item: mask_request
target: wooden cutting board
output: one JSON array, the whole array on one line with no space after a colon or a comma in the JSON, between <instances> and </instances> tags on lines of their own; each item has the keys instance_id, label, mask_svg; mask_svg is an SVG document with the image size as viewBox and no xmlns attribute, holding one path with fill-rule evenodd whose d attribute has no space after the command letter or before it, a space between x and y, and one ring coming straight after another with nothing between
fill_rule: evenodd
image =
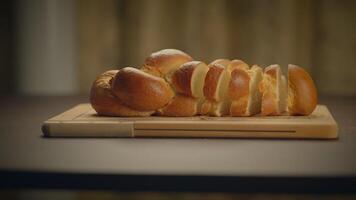
<instances>
[{"instance_id":1,"label":"wooden cutting board","mask_svg":"<svg viewBox=\"0 0 356 200\"><path fill-rule=\"evenodd\" d=\"M318 105L314 112L308 116L283 116L263 117L259 116L249 117L208 117L204 116L188 117L160 117L156 116L146 117L108 117L98 116L89 104L79 104L73 108L48 120L43 123L42 130L45 137L185 137L214 138L287 138L334 139L338 137L338 128L336 123L326 106L322 105Z\"/></svg>"}]
</instances>

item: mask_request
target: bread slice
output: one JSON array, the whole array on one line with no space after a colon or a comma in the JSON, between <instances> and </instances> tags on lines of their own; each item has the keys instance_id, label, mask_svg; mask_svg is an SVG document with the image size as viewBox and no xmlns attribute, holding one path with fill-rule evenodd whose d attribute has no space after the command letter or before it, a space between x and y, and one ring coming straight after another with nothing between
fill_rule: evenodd
<instances>
[{"instance_id":1,"label":"bread slice","mask_svg":"<svg viewBox=\"0 0 356 200\"><path fill-rule=\"evenodd\" d=\"M168 105L158 111L158 114L165 116L193 116L198 114L198 106L200 110L201 105L205 98L203 93L204 81L209 68L206 64L200 61L193 61L182 64L172 75L171 85L175 92L175 96Z\"/></svg>"},{"instance_id":2,"label":"bread slice","mask_svg":"<svg viewBox=\"0 0 356 200\"><path fill-rule=\"evenodd\" d=\"M302 68L298 66L289 64L288 67L288 111L290 115L307 115L311 114L317 105L317 91L314 83L310 75Z\"/></svg>"},{"instance_id":3,"label":"bread slice","mask_svg":"<svg viewBox=\"0 0 356 200\"><path fill-rule=\"evenodd\" d=\"M186 63L182 65L173 73L172 77L171 84L173 88L176 92L177 93L197 98L202 98L204 97L203 90L205 78L207 73L209 69L207 65L204 63L200 61L192 61Z\"/></svg>"},{"instance_id":4,"label":"bread slice","mask_svg":"<svg viewBox=\"0 0 356 200\"><path fill-rule=\"evenodd\" d=\"M261 93L258 87L262 79L263 75L262 68L256 65L255 65L250 69L243 67L234 68L231 74L231 79L229 85L229 96L232 101L230 111L231 116L250 116L259 113L261 110Z\"/></svg>"},{"instance_id":5,"label":"bread slice","mask_svg":"<svg viewBox=\"0 0 356 200\"><path fill-rule=\"evenodd\" d=\"M259 86L260 91L262 95L261 115L265 116L272 115L280 115L285 113L287 109L287 86L285 77L282 73L279 65L271 65L266 67L264 71L263 80Z\"/></svg>"},{"instance_id":6,"label":"bread slice","mask_svg":"<svg viewBox=\"0 0 356 200\"><path fill-rule=\"evenodd\" d=\"M219 59L209 64L209 70L206 76L204 86L203 92L206 99L201 107L200 114L208 115L213 116L219 116L228 115L230 107L231 102L227 94L230 77L230 71L228 67L230 62L226 59Z\"/></svg>"}]
</instances>

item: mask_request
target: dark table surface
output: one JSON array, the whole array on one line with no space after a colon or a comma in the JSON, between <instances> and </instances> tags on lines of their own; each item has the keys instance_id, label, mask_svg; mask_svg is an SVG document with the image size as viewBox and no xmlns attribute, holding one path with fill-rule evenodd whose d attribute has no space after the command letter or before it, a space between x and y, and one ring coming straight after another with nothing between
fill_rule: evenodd
<instances>
[{"instance_id":1,"label":"dark table surface","mask_svg":"<svg viewBox=\"0 0 356 200\"><path fill-rule=\"evenodd\" d=\"M320 103L328 106L339 126L339 140L292 140L270 139L178 139L108 138L104 139L84 138L42 138L41 125L43 121L80 103L88 102L86 97L13 97L0 97L0 187L5 188L57 188L80 189L113 189L127 191L148 190L171 191L232 191L255 192L356 192L356 98L328 97L322 97Z\"/></svg>"}]
</instances>

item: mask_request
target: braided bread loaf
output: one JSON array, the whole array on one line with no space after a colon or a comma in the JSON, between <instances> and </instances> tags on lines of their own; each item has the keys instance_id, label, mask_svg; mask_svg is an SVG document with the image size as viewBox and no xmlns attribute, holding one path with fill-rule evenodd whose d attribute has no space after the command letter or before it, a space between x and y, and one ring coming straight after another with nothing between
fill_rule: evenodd
<instances>
[{"instance_id":1,"label":"braided bread loaf","mask_svg":"<svg viewBox=\"0 0 356 200\"><path fill-rule=\"evenodd\" d=\"M251 68L244 62L239 60L217 59L208 65L200 61L194 61L192 57L181 51L173 49L166 49L151 54L145 61L141 69L127 67L120 70L110 70L100 75L94 82L91 89L90 100L92 106L99 115L131 117L136 116L144 117L153 115L170 116L193 116L197 115L220 116L251 116L259 113L263 116L272 115L310 115L317 105L317 93L313 81L307 72L295 65L288 65L288 82L282 73L279 65L271 65L263 69L255 64Z\"/></svg>"}]
</instances>

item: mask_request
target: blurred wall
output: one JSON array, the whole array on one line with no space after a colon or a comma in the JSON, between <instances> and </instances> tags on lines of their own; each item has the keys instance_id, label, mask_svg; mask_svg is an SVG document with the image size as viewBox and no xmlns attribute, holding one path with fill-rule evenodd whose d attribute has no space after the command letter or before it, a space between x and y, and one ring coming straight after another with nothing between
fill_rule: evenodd
<instances>
[{"instance_id":1,"label":"blurred wall","mask_svg":"<svg viewBox=\"0 0 356 200\"><path fill-rule=\"evenodd\" d=\"M109 69L130 66L138 67L151 52L165 48L178 48L188 53L198 60L202 60L208 63L217 58L240 58L251 64L257 64L264 67L270 64L278 63L285 66L289 63L301 65L312 74L320 93L336 95L356 95L356 71L354 55L356 54L356 37L353 30L356 25L356 1L349 0L181 0L63 0L21 0L17 10L19 31L16 72L18 79L17 92L29 94L67 94L80 93L87 94L92 82L98 74Z\"/></svg>"},{"instance_id":2,"label":"blurred wall","mask_svg":"<svg viewBox=\"0 0 356 200\"><path fill-rule=\"evenodd\" d=\"M251 64L258 64L262 66L278 63L284 66L290 63L301 65L310 72L315 80L320 93L326 94L349 95L356 95L356 71L354 55L356 54L356 37L353 29L356 25L356 1L348 0L254 0L144 0L115 1L77 0L77 10L80 15L78 22L79 26L80 44L79 52L81 56L79 63L80 91L84 93L88 91L88 87L97 74L107 69L141 65L145 57L154 51L165 48L176 48L184 50L198 60L209 62L217 58L240 58Z\"/></svg>"},{"instance_id":3,"label":"blurred wall","mask_svg":"<svg viewBox=\"0 0 356 200\"><path fill-rule=\"evenodd\" d=\"M78 90L78 85L76 73L76 56L75 25L74 4L72 0L19 0L17 7L17 62L18 92L22 94L38 95L45 94L59 95L76 93Z\"/></svg>"}]
</instances>

